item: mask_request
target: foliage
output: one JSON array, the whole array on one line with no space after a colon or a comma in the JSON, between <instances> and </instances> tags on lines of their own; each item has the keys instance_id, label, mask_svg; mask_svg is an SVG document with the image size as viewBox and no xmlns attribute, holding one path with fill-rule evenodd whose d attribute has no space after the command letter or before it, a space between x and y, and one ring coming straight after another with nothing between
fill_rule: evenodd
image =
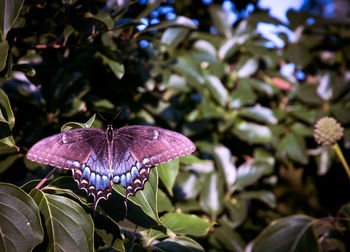
<instances>
[{"instance_id":1,"label":"foliage","mask_svg":"<svg viewBox=\"0 0 350 252\"><path fill-rule=\"evenodd\" d=\"M309 13L289 11L290 28L298 34L296 41L291 43L280 33L286 44L283 49L266 47L266 40L256 32L257 22L262 21L279 24L264 11L258 10L234 26L227 23L219 6L200 7L190 15L198 14L199 26L189 17L188 6L177 2L174 6L178 15L174 20L163 19L141 31L136 28L142 17L147 17L162 4L159 0L147 5L140 5L130 1L121 1L120 5L98 1L4 1L0 9L0 145L0 217L1 243L0 251L12 251L14 243L18 251L33 249L46 250L64 249L88 251L112 248L121 251L136 249L182 250L199 251L205 250L256 251L295 251L346 250L350 248L349 240L349 196L342 191L350 185L331 149L319 147L312 139L313 127L318 118L327 115L335 117L344 127L343 149L349 152L350 132L348 62L350 57L348 48L341 46L349 40L348 25L340 20L324 20L316 16L312 25L306 21L311 17ZM25 160L25 153L35 142L51 134L77 127L102 127L103 121L90 115L97 113L111 119L120 111L115 127L130 124L152 124L182 132L194 141L198 150L195 154L178 159L151 169L150 177L143 190L130 199L126 218L124 203L125 189L119 185L113 185L114 192L108 201L101 201L95 214L90 200L79 190L68 171L61 171L40 190L34 188L48 172L47 168ZM305 72L305 77L297 79L294 75L283 77L279 70L287 63L295 63L296 69ZM211 34L205 29L208 24L215 27L218 34ZM143 48L138 43L144 39L153 45Z\"/></svg>"}]
</instances>

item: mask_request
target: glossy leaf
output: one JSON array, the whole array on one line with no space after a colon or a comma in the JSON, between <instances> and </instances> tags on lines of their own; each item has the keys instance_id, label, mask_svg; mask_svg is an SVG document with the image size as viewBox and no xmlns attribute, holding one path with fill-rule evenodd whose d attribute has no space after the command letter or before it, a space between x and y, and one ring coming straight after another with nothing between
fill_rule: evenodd
<instances>
[{"instance_id":1,"label":"glossy leaf","mask_svg":"<svg viewBox=\"0 0 350 252\"><path fill-rule=\"evenodd\" d=\"M124 76L125 72L124 64L122 63L120 58L116 59L113 58L113 59L105 55L99 54L98 54L102 59L104 63L108 65L114 74L118 79L120 79Z\"/></svg>"},{"instance_id":2,"label":"glossy leaf","mask_svg":"<svg viewBox=\"0 0 350 252\"><path fill-rule=\"evenodd\" d=\"M158 180L158 173L157 168L151 168L150 171L148 180L145 184L143 190L138 190L135 196L130 196L128 199L132 202L138 206L140 206L144 212L146 214L154 220L159 223L158 211L157 206L157 202ZM113 189L117 191L121 196L125 197L126 193L126 191L124 187L120 184L113 184Z\"/></svg>"},{"instance_id":3,"label":"glossy leaf","mask_svg":"<svg viewBox=\"0 0 350 252\"><path fill-rule=\"evenodd\" d=\"M263 107L259 105L257 105L253 107L249 107L241 109L239 113L240 115L245 117L251 119L261 122L269 123L272 124L276 124L278 121L272 110L266 107Z\"/></svg>"},{"instance_id":4,"label":"glossy leaf","mask_svg":"<svg viewBox=\"0 0 350 252\"><path fill-rule=\"evenodd\" d=\"M14 140L12 136L11 131L14 125L15 121L14 115L12 111L10 103L8 98L4 91L1 88L0 90L0 141L0 152L9 152L17 150L18 147L15 144Z\"/></svg>"},{"instance_id":5,"label":"glossy leaf","mask_svg":"<svg viewBox=\"0 0 350 252\"><path fill-rule=\"evenodd\" d=\"M8 32L12 27L17 19L21 9L24 2L24 0L2 0L0 6L0 42L1 42L5 39Z\"/></svg>"},{"instance_id":6,"label":"glossy leaf","mask_svg":"<svg viewBox=\"0 0 350 252\"><path fill-rule=\"evenodd\" d=\"M198 175L192 172L185 172L187 173L182 173L180 177L178 178L176 182L175 193L179 199L188 199L195 198L198 194L201 188L201 183L199 180Z\"/></svg>"},{"instance_id":7,"label":"glossy leaf","mask_svg":"<svg viewBox=\"0 0 350 252\"><path fill-rule=\"evenodd\" d=\"M239 47L238 38L236 37L232 37L224 42L219 49L218 54L219 59L224 60L225 60L235 53L238 49Z\"/></svg>"},{"instance_id":8,"label":"glossy leaf","mask_svg":"<svg viewBox=\"0 0 350 252\"><path fill-rule=\"evenodd\" d=\"M276 208L276 204L277 204L275 195L272 192L264 190L260 190L262 191L246 191L241 193L240 196L243 199L256 199L261 201L265 203L270 207L272 208Z\"/></svg>"},{"instance_id":9,"label":"glossy leaf","mask_svg":"<svg viewBox=\"0 0 350 252\"><path fill-rule=\"evenodd\" d=\"M166 45L167 45L168 50L171 52L184 40L187 35L189 31L188 29L179 27L175 27L177 28L170 28L166 29L164 33L162 35L161 42L162 42Z\"/></svg>"},{"instance_id":10,"label":"glossy leaf","mask_svg":"<svg viewBox=\"0 0 350 252\"><path fill-rule=\"evenodd\" d=\"M217 228L215 230L213 234L212 235L212 239L214 239L221 244L222 247L228 251L231 251L244 252L245 244L243 240L237 232L236 232L227 225L223 224L225 223L220 223L221 225Z\"/></svg>"},{"instance_id":11,"label":"glossy leaf","mask_svg":"<svg viewBox=\"0 0 350 252\"><path fill-rule=\"evenodd\" d=\"M176 63L173 67L173 69L179 73L183 74L186 77L192 78L198 82L200 84L204 84L205 80L202 75L198 62L191 57L185 56L181 56L177 58L177 62Z\"/></svg>"},{"instance_id":12,"label":"glossy leaf","mask_svg":"<svg viewBox=\"0 0 350 252\"><path fill-rule=\"evenodd\" d=\"M20 156L20 155L16 153L17 154L13 154L8 156L3 160L0 161L0 174L6 171Z\"/></svg>"},{"instance_id":13,"label":"glossy leaf","mask_svg":"<svg viewBox=\"0 0 350 252\"><path fill-rule=\"evenodd\" d=\"M234 164L234 161L231 154L230 150L224 146L221 145L214 148L214 157L217 165L222 172L224 176L227 186L231 186L235 183L236 179L236 168Z\"/></svg>"},{"instance_id":14,"label":"glossy leaf","mask_svg":"<svg viewBox=\"0 0 350 252\"><path fill-rule=\"evenodd\" d=\"M237 179L235 184L234 187L238 189L241 189L245 187L253 184L263 176L267 171L271 170L271 168L266 162L248 161L239 166L237 172Z\"/></svg>"},{"instance_id":15,"label":"glossy leaf","mask_svg":"<svg viewBox=\"0 0 350 252\"><path fill-rule=\"evenodd\" d=\"M245 84L249 84L252 88L260 93L267 94L265 95L271 96L275 93L274 86L268 84L268 83L252 78L241 78L239 81L240 83Z\"/></svg>"},{"instance_id":16,"label":"glossy leaf","mask_svg":"<svg viewBox=\"0 0 350 252\"><path fill-rule=\"evenodd\" d=\"M244 85L244 82L243 85L241 85L231 93L231 95L229 103L230 108L236 109L240 108L245 105L250 104L254 104L257 98L257 96L253 91L250 85Z\"/></svg>"},{"instance_id":17,"label":"glossy leaf","mask_svg":"<svg viewBox=\"0 0 350 252\"><path fill-rule=\"evenodd\" d=\"M85 14L85 18L89 18L94 19L100 22L105 25L109 30L113 28L114 24L114 22L110 15L107 13L100 12L94 15L94 14L88 12L88 13Z\"/></svg>"},{"instance_id":18,"label":"glossy leaf","mask_svg":"<svg viewBox=\"0 0 350 252\"><path fill-rule=\"evenodd\" d=\"M194 43L193 48L198 51L202 52L216 58L216 53L217 55L216 49L213 44L212 45L209 41L203 40L199 40Z\"/></svg>"},{"instance_id":19,"label":"glossy leaf","mask_svg":"<svg viewBox=\"0 0 350 252\"><path fill-rule=\"evenodd\" d=\"M189 237L181 236L175 239L169 238L162 241L154 245L161 251L174 252L192 252L205 251L204 249L199 243Z\"/></svg>"},{"instance_id":20,"label":"glossy leaf","mask_svg":"<svg viewBox=\"0 0 350 252\"><path fill-rule=\"evenodd\" d=\"M321 250L314 232L312 226L313 218L307 216L301 215L296 215L294 216L290 216L276 221L271 224L254 240L252 248L252 252L267 251L272 251L270 252L279 251L304 251L317 252Z\"/></svg>"},{"instance_id":21,"label":"glossy leaf","mask_svg":"<svg viewBox=\"0 0 350 252\"><path fill-rule=\"evenodd\" d=\"M172 203L166 194L160 189L158 189L157 200L158 212L172 212L174 209L174 205L173 207Z\"/></svg>"},{"instance_id":22,"label":"glossy leaf","mask_svg":"<svg viewBox=\"0 0 350 252\"><path fill-rule=\"evenodd\" d=\"M208 77L207 75L207 81L209 89L213 97L216 101L218 103L222 106L225 106L227 102L228 98L228 94L226 89L219 78L213 75L209 75Z\"/></svg>"},{"instance_id":23,"label":"glossy leaf","mask_svg":"<svg viewBox=\"0 0 350 252\"><path fill-rule=\"evenodd\" d=\"M186 214L180 213L168 213L163 216L160 219L163 225L169 229L173 232L179 235L184 235L203 236L207 234L209 230L209 229L215 224L210 222L195 215Z\"/></svg>"},{"instance_id":24,"label":"glossy leaf","mask_svg":"<svg viewBox=\"0 0 350 252\"><path fill-rule=\"evenodd\" d=\"M62 132L77 128L90 128L94 122L96 117L96 114L94 114L88 121L84 123L74 122L69 122L64 124L61 128L61 132Z\"/></svg>"},{"instance_id":25,"label":"glossy leaf","mask_svg":"<svg viewBox=\"0 0 350 252\"><path fill-rule=\"evenodd\" d=\"M249 143L270 143L272 139L272 133L269 127L262 125L242 121L236 124L233 130L233 132L236 136L244 141L246 141Z\"/></svg>"},{"instance_id":26,"label":"glossy leaf","mask_svg":"<svg viewBox=\"0 0 350 252\"><path fill-rule=\"evenodd\" d=\"M214 25L218 31L218 33L225 35L226 38L229 38L233 36L231 25L228 21L228 19L225 12L222 9L220 5L210 5L209 10L210 15L214 24Z\"/></svg>"},{"instance_id":27,"label":"glossy leaf","mask_svg":"<svg viewBox=\"0 0 350 252\"><path fill-rule=\"evenodd\" d=\"M179 159L174 159L172 160L162 164L157 167L158 173L161 180L165 186L169 194L171 195L173 194L172 190L175 183L176 178L179 172Z\"/></svg>"},{"instance_id":28,"label":"glossy leaf","mask_svg":"<svg viewBox=\"0 0 350 252\"><path fill-rule=\"evenodd\" d=\"M65 197L56 195L50 195L36 189L33 189L30 194L39 207L40 211L44 218L49 242L47 250L79 251L94 251L94 226L91 217L85 212L83 208L74 201Z\"/></svg>"},{"instance_id":29,"label":"glossy leaf","mask_svg":"<svg viewBox=\"0 0 350 252\"><path fill-rule=\"evenodd\" d=\"M225 206L228 211L229 215L229 219L232 224L233 227L235 228L239 226L244 222L247 217L248 213L248 209L244 200L240 197L233 197L233 198L229 200L225 200Z\"/></svg>"},{"instance_id":30,"label":"glossy leaf","mask_svg":"<svg viewBox=\"0 0 350 252\"><path fill-rule=\"evenodd\" d=\"M15 118L13 112L11 108L10 102L7 95L6 94L1 88L0 90L0 105L1 111L0 116L1 114L0 121L0 122L4 122L8 124L11 130L12 130L13 127L15 123Z\"/></svg>"},{"instance_id":31,"label":"glossy leaf","mask_svg":"<svg viewBox=\"0 0 350 252\"><path fill-rule=\"evenodd\" d=\"M13 185L4 183L0 183L0 251L32 251L34 247L43 241L43 229L41 225L39 210L33 199L21 189Z\"/></svg>"},{"instance_id":32,"label":"glossy leaf","mask_svg":"<svg viewBox=\"0 0 350 252\"><path fill-rule=\"evenodd\" d=\"M204 183L205 186L203 188L200 195L200 203L204 211L210 214L211 218L214 219L220 214L223 209L223 183L221 183L221 177L216 173L210 173L205 176Z\"/></svg>"},{"instance_id":33,"label":"glossy leaf","mask_svg":"<svg viewBox=\"0 0 350 252\"><path fill-rule=\"evenodd\" d=\"M306 164L308 161L308 157L306 153L306 144L304 138L292 132L291 132L285 136L281 141L279 145L280 151L280 153L284 156L288 155L287 156L293 160L301 163L302 164Z\"/></svg>"},{"instance_id":34,"label":"glossy leaf","mask_svg":"<svg viewBox=\"0 0 350 252\"><path fill-rule=\"evenodd\" d=\"M183 16L177 16L175 19L169 20L162 22L161 22L150 27L149 30L160 29L162 29L172 27L179 27L184 28L195 29L197 28L197 24L191 19L187 17Z\"/></svg>"},{"instance_id":35,"label":"glossy leaf","mask_svg":"<svg viewBox=\"0 0 350 252\"><path fill-rule=\"evenodd\" d=\"M258 62L257 60L253 58L248 58L250 59L244 59L244 61L240 64L242 65L238 68L237 73L238 78L245 78L249 77L255 73L257 71L258 67Z\"/></svg>"},{"instance_id":36,"label":"glossy leaf","mask_svg":"<svg viewBox=\"0 0 350 252\"><path fill-rule=\"evenodd\" d=\"M297 91L296 96L302 101L307 104L314 105L320 105L322 104L322 100L318 95L316 91L317 86L313 84L308 84L301 86L297 89Z\"/></svg>"},{"instance_id":37,"label":"glossy leaf","mask_svg":"<svg viewBox=\"0 0 350 252\"><path fill-rule=\"evenodd\" d=\"M4 70L6 66L7 59L9 51L9 45L7 41L8 40L3 40L2 43L0 38L0 72Z\"/></svg>"}]
</instances>

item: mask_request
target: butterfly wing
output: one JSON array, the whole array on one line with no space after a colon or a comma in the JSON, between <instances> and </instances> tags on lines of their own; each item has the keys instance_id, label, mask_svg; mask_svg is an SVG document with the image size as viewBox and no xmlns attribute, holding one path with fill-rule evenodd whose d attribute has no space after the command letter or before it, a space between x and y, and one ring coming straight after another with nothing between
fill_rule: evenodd
<instances>
[{"instance_id":1,"label":"butterfly wing","mask_svg":"<svg viewBox=\"0 0 350 252\"><path fill-rule=\"evenodd\" d=\"M101 198L107 199L111 191L110 173L108 171L108 150L107 139L103 130L92 128L83 128L79 129L75 129L51 136L44 139L35 144L27 153L27 158L32 161L46 164L61 168L72 170L74 179L77 181L80 189L84 189L88 194L94 196L95 203L95 207Z\"/></svg>"},{"instance_id":2,"label":"butterfly wing","mask_svg":"<svg viewBox=\"0 0 350 252\"><path fill-rule=\"evenodd\" d=\"M150 167L163 163L181 156L187 155L195 151L196 147L188 138L181 134L173 131L151 126L139 126L130 126L117 129L114 134L114 170L120 171L119 178L125 188L126 186L126 196L134 195L138 189L143 189L144 183L148 179Z\"/></svg>"}]
</instances>

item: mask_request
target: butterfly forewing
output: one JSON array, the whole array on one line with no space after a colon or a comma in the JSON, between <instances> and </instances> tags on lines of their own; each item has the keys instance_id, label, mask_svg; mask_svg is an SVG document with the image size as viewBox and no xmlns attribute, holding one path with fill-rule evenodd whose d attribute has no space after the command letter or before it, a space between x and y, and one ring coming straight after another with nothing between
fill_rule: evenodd
<instances>
[{"instance_id":1,"label":"butterfly forewing","mask_svg":"<svg viewBox=\"0 0 350 252\"><path fill-rule=\"evenodd\" d=\"M106 132L99 129L87 128L76 129L58 134L44 139L35 144L27 153L27 158L33 161L67 169L72 169L74 178L78 183L79 188L84 190L90 195L94 195L95 209L98 202L101 198L107 199L111 192L111 186L113 183L121 183L126 189L126 198L130 195L135 195L136 191L143 188L145 183L148 178L150 167L163 163L175 158L192 153L195 149L194 144L186 137L176 132L155 127L149 126L129 126L114 130L109 125Z\"/></svg>"},{"instance_id":2,"label":"butterfly forewing","mask_svg":"<svg viewBox=\"0 0 350 252\"><path fill-rule=\"evenodd\" d=\"M102 144L106 144L104 132L100 129L88 128L81 128L68 131L45 138L40 141L30 148L27 154L27 158L33 161L50 165L61 168L70 169L75 169L80 167L80 164L86 162L92 150Z\"/></svg>"},{"instance_id":3,"label":"butterfly forewing","mask_svg":"<svg viewBox=\"0 0 350 252\"><path fill-rule=\"evenodd\" d=\"M122 141L127 142L128 148L134 157L145 166L154 166L168 161L175 158L192 153L196 149L195 146L188 138L181 134L173 131L151 126L128 126L116 130L115 135L115 139L118 141Z\"/></svg>"},{"instance_id":4,"label":"butterfly forewing","mask_svg":"<svg viewBox=\"0 0 350 252\"><path fill-rule=\"evenodd\" d=\"M176 132L156 127L148 126L128 126L116 130L114 138L116 146L120 146L120 145L127 146L128 151L126 152L129 161L134 163L129 170L130 175L127 173L128 178L126 182L127 195L135 195L136 191L143 188L145 182L148 178L150 167L163 163L175 158L192 153L195 149L194 144L186 137ZM126 160L118 157L118 147L116 147L115 159L116 166L120 163L119 159Z\"/></svg>"}]
</instances>

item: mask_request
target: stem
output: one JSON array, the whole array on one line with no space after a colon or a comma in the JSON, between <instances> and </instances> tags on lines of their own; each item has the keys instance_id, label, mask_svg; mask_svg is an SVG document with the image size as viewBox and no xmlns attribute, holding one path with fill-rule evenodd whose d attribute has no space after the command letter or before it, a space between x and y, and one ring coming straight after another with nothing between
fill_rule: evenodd
<instances>
[{"instance_id":1,"label":"stem","mask_svg":"<svg viewBox=\"0 0 350 252\"><path fill-rule=\"evenodd\" d=\"M338 144L336 142L333 146L333 147L339 158L350 180L350 169L348 165Z\"/></svg>"},{"instance_id":2,"label":"stem","mask_svg":"<svg viewBox=\"0 0 350 252\"><path fill-rule=\"evenodd\" d=\"M54 172L57 168L58 167L54 167L46 176L35 188L36 189L40 189L40 188L47 180Z\"/></svg>"}]
</instances>

